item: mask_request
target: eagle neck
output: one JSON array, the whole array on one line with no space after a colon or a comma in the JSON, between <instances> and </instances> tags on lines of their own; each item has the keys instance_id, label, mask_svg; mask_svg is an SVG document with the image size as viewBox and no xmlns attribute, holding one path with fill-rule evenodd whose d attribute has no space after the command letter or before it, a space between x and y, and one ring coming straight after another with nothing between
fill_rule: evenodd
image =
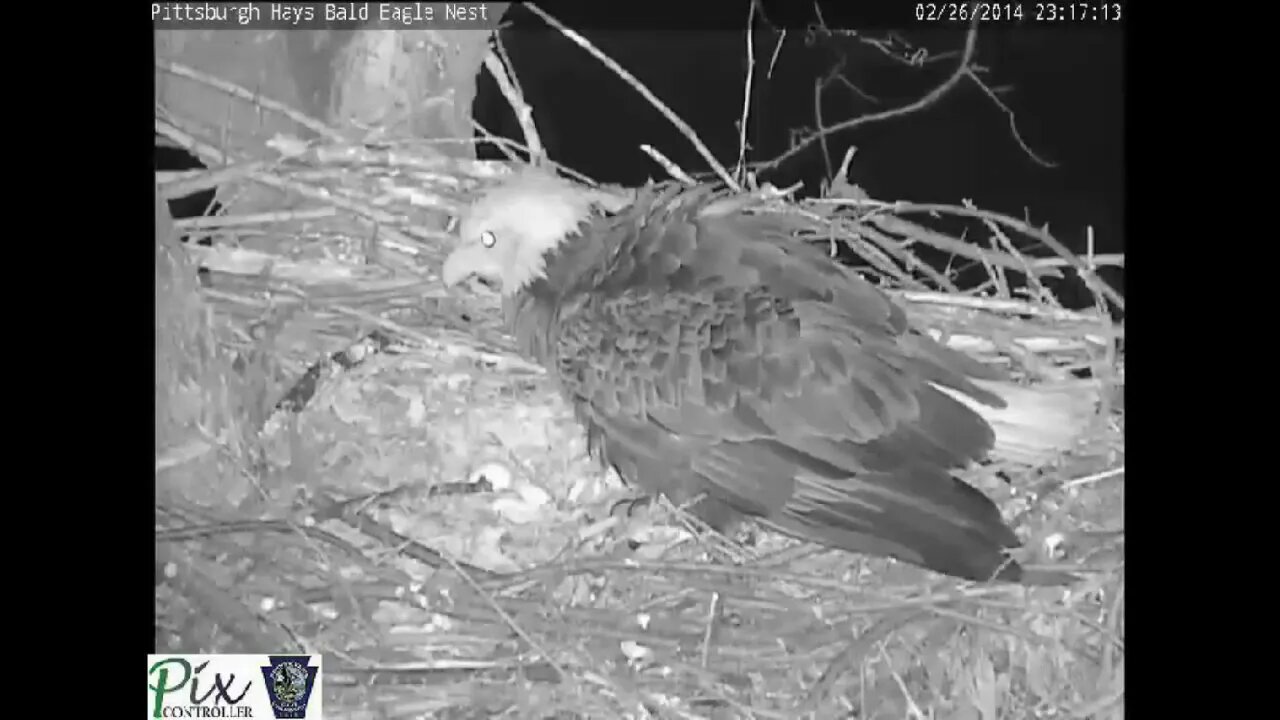
<instances>
[{"instance_id":1,"label":"eagle neck","mask_svg":"<svg viewBox=\"0 0 1280 720\"><path fill-rule=\"evenodd\" d=\"M553 356L554 346L551 340L555 333L558 323L558 313L550 286L545 278L540 278L531 283L505 302L509 325L516 341L519 353L549 368L555 361Z\"/></svg>"},{"instance_id":2,"label":"eagle neck","mask_svg":"<svg viewBox=\"0 0 1280 720\"><path fill-rule=\"evenodd\" d=\"M543 254L543 276L546 286L541 292L545 295L561 301L582 287L590 287L598 274L604 267L610 254L612 234L597 223L584 222L576 231L567 235L560 244Z\"/></svg>"},{"instance_id":3,"label":"eagle neck","mask_svg":"<svg viewBox=\"0 0 1280 720\"><path fill-rule=\"evenodd\" d=\"M558 334L561 317L564 312L572 312L589 288L594 287L607 268L611 245L608 241L609 232L592 232L597 229L587 222L556 247L544 253L541 275L522 288L507 304L507 314L521 353L552 369L557 361L555 339Z\"/></svg>"}]
</instances>

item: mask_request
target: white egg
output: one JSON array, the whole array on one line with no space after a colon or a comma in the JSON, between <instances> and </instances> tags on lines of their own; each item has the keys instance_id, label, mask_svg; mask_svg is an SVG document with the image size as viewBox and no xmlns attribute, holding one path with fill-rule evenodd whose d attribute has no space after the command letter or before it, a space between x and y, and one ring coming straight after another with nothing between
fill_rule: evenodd
<instances>
[{"instance_id":1,"label":"white egg","mask_svg":"<svg viewBox=\"0 0 1280 720\"><path fill-rule=\"evenodd\" d=\"M493 510L502 517L513 524L527 524L540 518L542 514L540 506L531 505L519 498L513 497L502 497L494 500L492 504Z\"/></svg>"},{"instance_id":2,"label":"white egg","mask_svg":"<svg viewBox=\"0 0 1280 720\"><path fill-rule=\"evenodd\" d=\"M537 506L548 505L551 501L551 497L549 493L537 486L527 483L521 483L516 486L515 490L527 504Z\"/></svg>"},{"instance_id":3,"label":"white egg","mask_svg":"<svg viewBox=\"0 0 1280 720\"><path fill-rule=\"evenodd\" d=\"M502 491L510 488L513 484L512 473L502 464L495 462L488 462L473 470L468 481L474 484L483 480L487 480L495 491Z\"/></svg>"}]
</instances>

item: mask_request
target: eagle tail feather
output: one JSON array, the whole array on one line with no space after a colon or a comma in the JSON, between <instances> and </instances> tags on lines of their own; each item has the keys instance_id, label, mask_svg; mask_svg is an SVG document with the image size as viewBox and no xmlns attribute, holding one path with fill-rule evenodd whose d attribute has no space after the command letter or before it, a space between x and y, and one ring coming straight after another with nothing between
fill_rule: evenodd
<instances>
[{"instance_id":1,"label":"eagle tail feather","mask_svg":"<svg viewBox=\"0 0 1280 720\"><path fill-rule=\"evenodd\" d=\"M867 472L839 480L809 476L798 476L794 495L782 511L757 521L779 532L800 539L859 553L889 557L953 576L978 581L1024 582L1031 577L1006 552L1020 546L1018 538L1003 521L995 505L977 490L941 471L919 468L913 471Z\"/></svg>"},{"instance_id":2,"label":"eagle tail feather","mask_svg":"<svg viewBox=\"0 0 1280 720\"><path fill-rule=\"evenodd\" d=\"M1025 386L1007 382L974 379L973 384L1002 398L1007 405L1003 408L994 408L953 389L934 383L935 387L973 410L991 425L995 433L995 444L991 454L993 459L1016 462L1034 466L1044 465L1071 450L1093 425L1097 416L1098 388L1093 381L1078 381Z\"/></svg>"}]
</instances>

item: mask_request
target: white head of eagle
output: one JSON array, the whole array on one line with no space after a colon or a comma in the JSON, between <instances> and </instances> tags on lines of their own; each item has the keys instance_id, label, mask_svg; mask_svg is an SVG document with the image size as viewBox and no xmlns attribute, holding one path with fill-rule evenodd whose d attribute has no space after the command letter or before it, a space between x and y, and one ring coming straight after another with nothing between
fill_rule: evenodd
<instances>
[{"instance_id":1,"label":"white head of eagle","mask_svg":"<svg viewBox=\"0 0 1280 720\"><path fill-rule=\"evenodd\" d=\"M504 295L513 295L544 274L546 254L568 238L580 233L581 225L592 216L592 200L580 189L554 176L535 170L529 170L484 194L468 208L459 225L460 242L443 265L442 280L449 287L471 277L478 277L497 285Z\"/></svg>"}]
</instances>

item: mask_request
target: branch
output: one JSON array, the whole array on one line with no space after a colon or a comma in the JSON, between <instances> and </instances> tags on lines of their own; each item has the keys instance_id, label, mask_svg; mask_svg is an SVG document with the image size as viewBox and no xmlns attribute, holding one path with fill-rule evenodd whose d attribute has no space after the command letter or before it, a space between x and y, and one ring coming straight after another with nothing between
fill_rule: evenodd
<instances>
[{"instance_id":1,"label":"branch","mask_svg":"<svg viewBox=\"0 0 1280 720\"><path fill-rule=\"evenodd\" d=\"M640 147L641 151L647 154L656 162L664 168L671 177L690 187L697 185L697 181L693 179L690 175L655 148L648 144L642 144Z\"/></svg>"},{"instance_id":2,"label":"branch","mask_svg":"<svg viewBox=\"0 0 1280 720\"><path fill-rule=\"evenodd\" d=\"M826 138L828 130L824 128L821 107L822 93L825 86L824 80L820 78L815 80L814 91L814 107L815 125L817 129L816 136L820 142L824 171L824 182L829 182L833 179L829 150Z\"/></svg>"},{"instance_id":3,"label":"branch","mask_svg":"<svg viewBox=\"0 0 1280 720\"><path fill-rule=\"evenodd\" d=\"M565 26L534 3L527 3L523 6L537 15L567 38L585 50L631 86L683 134L720 178L733 190L740 191L741 187L699 138L692 128L670 109L636 78L597 48L582 35Z\"/></svg>"},{"instance_id":4,"label":"branch","mask_svg":"<svg viewBox=\"0 0 1280 720\"><path fill-rule=\"evenodd\" d=\"M502 94L511 107L520 126L530 154L530 164L537 165L546 154L534 122L532 109L525 100L522 93L513 81L514 77L513 69L503 64L494 52L490 51L485 56L484 65L499 87Z\"/></svg>"},{"instance_id":5,"label":"branch","mask_svg":"<svg viewBox=\"0 0 1280 720\"><path fill-rule=\"evenodd\" d=\"M978 24L977 15L967 33L965 44L961 59L955 71L945 81L915 102L889 110L853 118L815 132L799 140L792 148L773 160L763 164L761 171L775 168L826 136L864 125L919 111L931 105L957 85L964 77L972 77L968 72L976 47Z\"/></svg>"},{"instance_id":6,"label":"branch","mask_svg":"<svg viewBox=\"0 0 1280 720\"><path fill-rule=\"evenodd\" d=\"M265 97L258 92L238 84L221 79L179 63L156 59L155 64L156 69L175 76L185 78L210 87L265 110L273 111L280 114L328 141L341 143L347 140L341 133L322 122L282 102Z\"/></svg>"},{"instance_id":7,"label":"branch","mask_svg":"<svg viewBox=\"0 0 1280 720\"><path fill-rule=\"evenodd\" d=\"M753 83L755 62L754 43L754 27L753 23L757 4L757 0L749 0L749 8L746 26L746 39L747 67L744 88L743 106L739 130L739 138L740 142L738 160L735 169L735 178L742 180L745 176L745 171L747 136L751 100L753 93Z\"/></svg>"},{"instance_id":8,"label":"branch","mask_svg":"<svg viewBox=\"0 0 1280 720\"><path fill-rule=\"evenodd\" d=\"M1048 232L1006 215L974 208L949 206L938 204L910 203L885 203L896 216L915 212L931 214L941 212L972 217L993 222L1015 230L1043 244L1060 257L1066 265L1075 270L1085 284L1097 294L1109 300L1120 310L1125 310L1125 299L1106 282L1095 274L1094 269L1083 262ZM1040 265L1044 267L1050 267L1046 264Z\"/></svg>"},{"instance_id":9,"label":"branch","mask_svg":"<svg viewBox=\"0 0 1280 720\"><path fill-rule=\"evenodd\" d=\"M774 50L771 56L769 67L766 76L767 79L771 80L775 66L786 38L787 30L783 27L779 40L775 45Z\"/></svg>"},{"instance_id":10,"label":"branch","mask_svg":"<svg viewBox=\"0 0 1280 720\"><path fill-rule=\"evenodd\" d=\"M997 95L996 91L991 88L970 68L964 71L1008 118L1011 132L1015 140L1024 151L1034 162L1048 168L1054 168L1058 167L1057 163L1042 159L1031 149L1023 139L1018 129L1016 117L1012 109L1007 106Z\"/></svg>"}]
</instances>

